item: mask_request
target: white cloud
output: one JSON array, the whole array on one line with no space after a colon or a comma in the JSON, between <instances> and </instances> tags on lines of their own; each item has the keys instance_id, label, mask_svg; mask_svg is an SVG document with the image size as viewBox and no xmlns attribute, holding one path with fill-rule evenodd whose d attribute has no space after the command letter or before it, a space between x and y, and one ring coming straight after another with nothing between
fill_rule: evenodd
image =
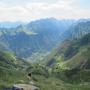
<instances>
[{"instance_id":1,"label":"white cloud","mask_svg":"<svg viewBox=\"0 0 90 90\"><path fill-rule=\"evenodd\" d=\"M26 3L25 5L19 4L12 6L12 5L10 6L7 4L0 2L0 21L30 21L36 19L49 17L62 18L60 19L65 18L78 18L82 17L81 18L85 17L89 17L90 15L90 11L86 10L82 10L81 8L77 8L73 6L75 0L61 0L55 3L51 3L39 2Z\"/></svg>"}]
</instances>

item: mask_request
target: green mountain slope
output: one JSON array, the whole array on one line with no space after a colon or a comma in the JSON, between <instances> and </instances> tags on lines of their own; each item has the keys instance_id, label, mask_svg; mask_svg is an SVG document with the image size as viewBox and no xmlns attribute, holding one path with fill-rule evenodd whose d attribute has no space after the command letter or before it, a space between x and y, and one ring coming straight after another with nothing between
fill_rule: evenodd
<instances>
[{"instance_id":1,"label":"green mountain slope","mask_svg":"<svg viewBox=\"0 0 90 90\"><path fill-rule=\"evenodd\" d=\"M71 59L73 57L80 52L82 53L83 49L85 49L85 48L89 48L89 45L90 45L90 34L85 35L84 37L82 37L81 39L78 39L78 40L75 39L75 40L66 40L64 42L62 42L62 44L60 44L60 46L57 47L56 49L53 50L52 53L46 58L49 63L50 60L54 60L57 61L57 60L60 61L61 60L61 61L63 60L64 61ZM85 57L82 55L83 57ZM60 58L62 58L60 59ZM58 59L56 60L56 59ZM63 59L61 60L61 59Z\"/></svg>"},{"instance_id":2,"label":"green mountain slope","mask_svg":"<svg viewBox=\"0 0 90 90\"><path fill-rule=\"evenodd\" d=\"M90 82L90 34L88 34L86 35L80 39L76 40L72 40L71 42L71 40L65 41L57 48L48 56L50 58L46 58L46 61L44 63L46 62L46 66L50 67L51 69L52 67L52 71L53 73L57 73L56 76L59 76L61 79L62 74L63 76L65 75L66 76L62 78L66 81L69 82ZM63 75L62 73L63 73L65 74ZM73 79L70 79L71 78Z\"/></svg>"},{"instance_id":3,"label":"green mountain slope","mask_svg":"<svg viewBox=\"0 0 90 90\"><path fill-rule=\"evenodd\" d=\"M90 34L88 34L83 37L77 40L78 39L72 40L64 41L62 44L52 51L52 53L47 56L43 61L36 64L35 64L27 69L28 71L32 71L33 75L33 77L32 77L34 81L38 86L42 90L89 90L90 88Z\"/></svg>"},{"instance_id":4,"label":"green mountain slope","mask_svg":"<svg viewBox=\"0 0 90 90\"><path fill-rule=\"evenodd\" d=\"M24 69L28 66L28 63L24 61L19 59L13 54L9 52L0 52L0 88L4 88L3 87L5 88L7 85L8 87L16 83L23 83L27 81L27 78L25 77L25 73Z\"/></svg>"}]
</instances>

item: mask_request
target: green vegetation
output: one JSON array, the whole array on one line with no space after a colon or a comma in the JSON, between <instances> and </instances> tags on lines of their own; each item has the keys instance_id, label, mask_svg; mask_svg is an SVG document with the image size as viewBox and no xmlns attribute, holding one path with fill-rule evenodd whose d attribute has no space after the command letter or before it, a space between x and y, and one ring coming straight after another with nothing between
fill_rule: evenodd
<instances>
[{"instance_id":1,"label":"green vegetation","mask_svg":"<svg viewBox=\"0 0 90 90\"><path fill-rule=\"evenodd\" d=\"M71 41L64 41L58 48L54 49L52 53L47 57L45 59L42 65L43 66L37 65L37 68L34 70L32 70L38 73L33 73L34 75L33 79L36 83L41 89L42 90L89 90L90 88L90 58L90 34L89 34L87 35L86 35L80 39ZM41 69L42 67L42 71ZM30 71L30 68L29 69Z\"/></svg>"},{"instance_id":2,"label":"green vegetation","mask_svg":"<svg viewBox=\"0 0 90 90\"><path fill-rule=\"evenodd\" d=\"M52 72L52 73L49 72L49 70L48 70L49 68L48 68L45 70L45 67L42 70L41 69L43 66L39 66L37 65L37 68L34 67L33 68L30 67L28 70L32 71L32 69L33 69L33 71L32 74L33 76L32 76L34 82L34 81L36 86L38 86L41 90L89 90L90 89L90 86L89 85L90 85L90 83L89 82L75 83L74 82L72 83L70 81L65 81L65 77L67 80L70 80L70 78L67 79L66 76L61 72L61 74L59 73L58 74L54 72L54 73ZM83 75L85 74L85 72L82 72L82 77L81 76L77 78L83 78ZM88 75L90 74L89 72ZM33 68L35 68L35 70ZM58 75L56 76L56 74ZM89 78L89 76L87 78ZM62 78L64 78L63 80ZM48 73L47 72L48 71ZM40 68L41 67L41 68ZM43 71L43 72L42 71ZM61 75L62 75L62 76Z\"/></svg>"},{"instance_id":3,"label":"green vegetation","mask_svg":"<svg viewBox=\"0 0 90 90\"><path fill-rule=\"evenodd\" d=\"M49 56L45 57L44 62L42 59L41 62L34 63L30 65L30 64L16 57L13 53L7 52L0 52L0 88L6 87L10 87L14 84L17 83L26 83L30 82L27 79L26 72L31 72L32 74L32 79L36 86L37 86L42 90L90 90L90 38L90 34L87 35L80 39L71 41L65 41L57 48L53 50L53 51Z\"/></svg>"},{"instance_id":4,"label":"green vegetation","mask_svg":"<svg viewBox=\"0 0 90 90\"><path fill-rule=\"evenodd\" d=\"M19 53L22 52L27 58L27 56L33 54L32 55L29 59L33 60L33 63L27 62L22 59L21 59L14 55L14 53L10 52L5 52L9 50L3 51L0 52L0 89L6 87L10 87L14 84L22 83L27 84L29 83L29 80L27 78L27 73L31 72L32 74L32 81L36 83L34 84L39 87L42 90L90 90L90 32L89 34L90 29L89 28L90 26L87 21L87 23L80 23L71 29L75 30L70 33L75 36L73 38L65 40L47 56L46 57L46 52L48 50L50 50L50 47L54 45L56 45L56 43L53 44L49 47L47 47L46 46L47 45L52 43L50 41L54 41L51 37L51 39L49 42L48 40L49 35L47 33L48 33L48 30L45 30L45 33L44 32L41 34L42 30L42 28L41 27L39 31L41 35L38 37L38 38L36 37L38 34L34 34L37 33L37 28L33 27L35 32L35 33L27 32L25 31L27 30L23 30L23 33L20 33L20 38L23 37L25 38L25 41L21 41L23 42L19 44L18 48L20 47L21 49ZM34 37L36 41L35 40L35 43L33 39L30 39L32 41L30 42L25 42L29 36L25 35L27 34L30 35L30 38L33 34L35 37ZM41 46L39 46L43 44L42 43L37 41L42 39L42 41L44 37L44 40L46 40L44 44L45 46ZM48 37L46 38L43 36L41 39L42 34L44 35L46 34ZM32 53L33 49L34 51L35 49L35 53L32 54ZM17 39L16 42L10 44L15 44L16 47L16 45ZM44 49L42 48L47 49L46 51L44 51L42 51ZM31 48L30 45L33 46L33 48ZM27 49L29 53L25 53L27 52ZM37 26L39 28L37 23L36 27ZM27 45L30 47L30 48L27 47ZM43 57L45 57L44 61L43 58ZM53 29L56 30L56 28ZM86 32L83 31L87 30L86 31ZM53 35L54 36L57 34ZM20 41L19 38L18 40ZM25 48L24 46L25 43ZM37 50L42 50L40 51ZM75 31L76 29L76 33ZM50 34L52 34L51 32ZM22 31L22 28L21 29ZM25 32L27 33L24 33ZM32 45L31 44L32 42ZM16 51L16 48L15 49Z\"/></svg>"},{"instance_id":5,"label":"green vegetation","mask_svg":"<svg viewBox=\"0 0 90 90\"><path fill-rule=\"evenodd\" d=\"M27 83L27 78L25 77L25 73L21 72L23 71L20 71L16 70L18 71L14 70L9 70L5 68L1 67L0 68L0 88L11 87L14 85L12 84L21 83Z\"/></svg>"},{"instance_id":6,"label":"green vegetation","mask_svg":"<svg viewBox=\"0 0 90 90\"><path fill-rule=\"evenodd\" d=\"M11 86L16 83L27 83L27 80L26 75L24 70L25 66L29 65L24 61L20 60L18 60L18 59L15 55L9 52L0 52L0 88L10 87Z\"/></svg>"},{"instance_id":7,"label":"green vegetation","mask_svg":"<svg viewBox=\"0 0 90 90\"><path fill-rule=\"evenodd\" d=\"M42 90L89 90L90 88L89 84L90 86L90 83L74 84L72 84L66 83L61 80L57 78L53 77L46 78L42 76L36 76L38 79L36 83L40 88Z\"/></svg>"}]
</instances>

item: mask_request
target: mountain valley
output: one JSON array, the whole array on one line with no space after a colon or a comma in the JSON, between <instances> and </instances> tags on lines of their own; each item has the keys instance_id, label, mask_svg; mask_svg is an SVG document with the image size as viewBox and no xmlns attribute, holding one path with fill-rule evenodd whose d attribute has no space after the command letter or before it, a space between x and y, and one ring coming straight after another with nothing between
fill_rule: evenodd
<instances>
[{"instance_id":1,"label":"mountain valley","mask_svg":"<svg viewBox=\"0 0 90 90\"><path fill-rule=\"evenodd\" d=\"M7 28L6 27L0 28L0 90L8 90L4 88L14 87L12 86L15 84L23 84L30 85L30 81L35 83L35 87L36 86L40 88L40 90L90 90L90 20L58 20L54 18L48 18L46 19L42 19L30 22L31 23L25 24L21 24L15 27L11 27ZM32 73L32 79L28 79L28 73ZM8 89L11 90L13 89Z\"/></svg>"}]
</instances>

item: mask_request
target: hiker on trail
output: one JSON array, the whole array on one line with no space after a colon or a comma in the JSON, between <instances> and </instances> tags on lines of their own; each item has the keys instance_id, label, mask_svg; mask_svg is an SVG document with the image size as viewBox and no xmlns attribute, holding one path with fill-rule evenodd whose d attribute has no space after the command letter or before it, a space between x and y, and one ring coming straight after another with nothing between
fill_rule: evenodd
<instances>
[{"instance_id":1,"label":"hiker on trail","mask_svg":"<svg viewBox=\"0 0 90 90\"><path fill-rule=\"evenodd\" d=\"M28 79L31 80L32 78L32 74L30 73L32 72L28 73Z\"/></svg>"},{"instance_id":2,"label":"hiker on trail","mask_svg":"<svg viewBox=\"0 0 90 90\"><path fill-rule=\"evenodd\" d=\"M34 83L32 77L32 73L30 73L32 72L28 73L29 84L34 85Z\"/></svg>"}]
</instances>

